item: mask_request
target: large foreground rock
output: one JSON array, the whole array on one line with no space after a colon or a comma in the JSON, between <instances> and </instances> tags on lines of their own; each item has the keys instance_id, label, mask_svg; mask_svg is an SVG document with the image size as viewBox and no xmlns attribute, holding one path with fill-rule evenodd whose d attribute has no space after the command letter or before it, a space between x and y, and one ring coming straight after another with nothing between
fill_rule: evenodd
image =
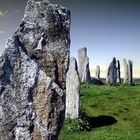
<instances>
[{"instance_id":1,"label":"large foreground rock","mask_svg":"<svg viewBox=\"0 0 140 140\"><path fill-rule=\"evenodd\" d=\"M24 17L18 29L14 34L8 41L6 50L0 58L0 126L0 140L44 140L56 140L60 132L63 122L65 114L65 95L63 91L64 86L65 82L65 77L66 71L68 67L69 53L70 38L69 37L70 17L70 13L67 9L60 6L51 4L48 2L39 2L29 1L26 7Z\"/></svg>"},{"instance_id":2,"label":"large foreground rock","mask_svg":"<svg viewBox=\"0 0 140 140\"><path fill-rule=\"evenodd\" d=\"M86 81L90 81L91 79L89 65L89 59L87 55L87 48L82 48L78 50L78 68L80 79L82 82Z\"/></svg>"},{"instance_id":3,"label":"large foreground rock","mask_svg":"<svg viewBox=\"0 0 140 140\"><path fill-rule=\"evenodd\" d=\"M79 103L80 87L80 83L77 67L77 63L75 58L71 58L70 60L70 64L69 69L67 73L66 82L66 117L75 118L77 118L79 115Z\"/></svg>"}]
</instances>

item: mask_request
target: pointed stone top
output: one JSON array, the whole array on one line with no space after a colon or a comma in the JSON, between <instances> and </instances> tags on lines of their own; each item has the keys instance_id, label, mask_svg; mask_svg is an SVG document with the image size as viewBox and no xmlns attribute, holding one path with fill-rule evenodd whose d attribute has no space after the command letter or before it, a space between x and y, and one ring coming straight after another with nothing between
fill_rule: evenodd
<instances>
[{"instance_id":1,"label":"pointed stone top","mask_svg":"<svg viewBox=\"0 0 140 140\"><path fill-rule=\"evenodd\" d=\"M85 47L78 49L78 54L82 56L83 57L87 57L87 48Z\"/></svg>"},{"instance_id":2,"label":"pointed stone top","mask_svg":"<svg viewBox=\"0 0 140 140\"><path fill-rule=\"evenodd\" d=\"M77 50L86 51L88 50L86 49L88 48L84 47Z\"/></svg>"},{"instance_id":3,"label":"pointed stone top","mask_svg":"<svg viewBox=\"0 0 140 140\"><path fill-rule=\"evenodd\" d=\"M118 59L116 64L117 68L120 68L120 61Z\"/></svg>"},{"instance_id":4,"label":"pointed stone top","mask_svg":"<svg viewBox=\"0 0 140 140\"><path fill-rule=\"evenodd\" d=\"M70 67L77 70L77 63L76 58L72 57L70 57L70 63L69 67Z\"/></svg>"},{"instance_id":5,"label":"pointed stone top","mask_svg":"<svg viewBox=\"0 0 140 140\"><path fill-rule=\"evenodd\" d=\"M99 68L101 66L97 65L96 64L96 68Z\"/></svg>"},{"instance_id":6,"label":"pointed stone top","mask_svg":"<svg viewBox=\"0 0 140 140\"><path fill-rule=\"evenodd\" d=\"M127 61L124 57L123 62L124 63L122 64L127 65Z\"/></svg>"},{"instance_id":7,"label":"pointed stone top","mask_svg":"<svg viewBox=\"0 0 140 140\"><path fill-rule=\"evenodd\" d=\"M116 63L116 59L117 58L113 57L113 61L111 62Z\"/></svg>"},{"instance_id":8,"label":"pointed stone top","mask_svg":"<svg viewBox=\"0 0 140 140\"><path fill-rule=\"evenodd\" d=\"M129 63L133 63L133 61L132 60L128 60Z\"/></svg>"}]
</instances>

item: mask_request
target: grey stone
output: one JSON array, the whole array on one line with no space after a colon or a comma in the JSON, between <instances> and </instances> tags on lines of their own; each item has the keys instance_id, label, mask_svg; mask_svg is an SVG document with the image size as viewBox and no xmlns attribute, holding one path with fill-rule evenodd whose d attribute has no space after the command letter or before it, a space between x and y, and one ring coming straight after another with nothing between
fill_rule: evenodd
<instances>
[{"instance_id":1,"label":"grey stone","mask_svg":"<svg viewBox=\"0 0 140 140\"><path fill-rule=\"evenodd\" d=\"M107 71L107 75L106 82L109 84L113 85L117 83L117 70L116 63L116 59L115 56L109 66L108 70Z\"/></svg>"},{"instance_id":2,"label":"grey stone","mask_svg":"<svg viewBox=\"0 0 140 140\"><path fill-rule=\"evenodd\" d=\"M65 112L66 117L69 117L73 119L73 118L77 118L79 115L79 101L80 87L80 83L77 67L77 63L75 58L70 58L70 64L69 69L67 73L66 80L66 114Z\"/></svg>"},{"instance_id":3,"label":"grey stone","mask_svg":"<svg viewBox=\"0 0 140 140\"><path fill-rule=\"evenodd\" d=\"M132 84L133 82L133 61L129 60L128 59L128 64L126 60L127 59L123 59L124 67L124 83L127 84Z\"/></svg>"},{"instance_id":4,"label":"grey stone","mask_svg":"<svg viewBox=\"0 0 140 140\"><path fill-rule=\"evenodd\" d=\"M6 45L6 49L0 58L0 123L0 140L32 140L30 139L39 140L57 140L59 134L62 126L65 114L65 95L63 90L65 83L66 72L68 68L69 59L69 55L70 37L69 33L70 23L70 14L69 10L63 7L46 2L40 2L28 1L25 11L24 17L20 25L17 30L13 35L11 39L9 39Z\"/></svg>"},{"instance_id":5,"label":"grey stone","mask_svg":"<svg viewBox=\"0 0 140 140\"><path fill-rule=\"evenodd\" d=\"M67 54L69 54L70 38L69 30L70 22L70 11L67 9L59 5L55 5L50 3L44 2L39 2L29 1L25 9L25 12L24 17L20 25L20 26L14 35L17 39L19 43L22 47L23 45L26 52L32 60L34 60L40 66L42 70L46 72L47 76L51 77L52 78L61 85L65 79L65 72L67 68L66 66L61 64L67 64L68 60Z\"/></svg>"},{"instance_id":6,"label":"grey stone","mask_svg":"<svg viewBox=\"0 0 140 140\"><path fill-rule=\"evenodd\" d=\"M128 83L129 77L129 75L128 72L129 74L128 69L128 65L126 59L123 59L124 69L124 83Z\"/></svg>"},{"instance_id":7,"label":"grey stone","mask_svg":"<svg viewBox=\"0 0 140 140\"><path fill-rule=\"evenodd\" d=\"M118 59L116 64L117 70L117 83L121 83L121 78L120 73L121 75L120 70L120 63Z\"/></svg>"},{"instance_id":8,"label":"grey stone","mask_svg":"<svg viewBox=\"0 0 140 140\"><path fill-rule=\"evenodd\" d=\"M109 72L109 70L108 72L109 66L106 71L106 84L109 84L109 75L108 77Z\"/></svg>"},{"instance_id":9,"label":"grey stone","mask_svg":"<svg viewBox=\"0 0 140 140\"><path fill-rule=\"evenodd\" d=\"M129 60L128 63L128 78L129 76L128 82L129 84L133 83L133 61Z\"/></svg>"},{"instance_id":10,"label":"grey stone","mask_svg":"<svg viewBox=\"0 0 140 140\"><path fill-rule=\"evenodd\" d=\"M87 48L82 48L78 50L78 68L80 79L82 82L86 81L90 81L91 79L90 74L89 63L89 59L87 55Z\"/></svg>"},{"instance_id":11,"label":"grey stone","mask_svg":"<svg viewBox=\"0 0 140 140\"><path fill-rule=\"evenodd\" d=\"M97 65L96 68L95 75L95 79L100 80L100 66Z\"/></svg>"}]
</instances>

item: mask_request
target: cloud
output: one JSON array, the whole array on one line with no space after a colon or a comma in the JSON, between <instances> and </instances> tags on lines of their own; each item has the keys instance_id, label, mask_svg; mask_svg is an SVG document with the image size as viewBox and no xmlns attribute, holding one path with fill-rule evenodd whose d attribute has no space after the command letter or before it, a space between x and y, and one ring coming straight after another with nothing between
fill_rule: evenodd
<instances>
[{"instance_id":1,"label":"cloud","mask_svg":"<svg viewBox=\"0 0 140 140\"><path fill-rule=\"evenodd\" d=\"M0 15L2 18L5 14L4 15L3 11L0 11Z\"/></svg>"},{"instance_id":2,"label":"cloud","mask_svg":"<svg viewBox=\"0 0 140 140\"><path fill-rule=\"evenodd\" d=\"M0 30L0 34L4 34L4 31Z\"/></svg>"},{"instance_id":3,"label":"cloud","mask_svg":"<svg viewBox=\"0 0 140 140\"><path fill-rule=\"evenodd\" d=\"M9 11L7 10L5 10L5 15L7 15Z\"/></svg>"},{"instance_id":4,"label":"cloud","mask_svg":"<svg viewBox=\"0 0 140 140\"><path fill-rule=\"evenodd\" d=\"M0 11L0 17L3 17L7 15L8 14L8 10L2 11L1 9Z\"/></svg>"},{"instance_id":5,"label":"cloud","mask_svg":"<svg viewBox=\"0 0 140 140\"><path fill-rule=\"evenodd\" d=\"M12 12L16 13L19 13L19 10L15 10Z\"/></svg>"}]
</instances>

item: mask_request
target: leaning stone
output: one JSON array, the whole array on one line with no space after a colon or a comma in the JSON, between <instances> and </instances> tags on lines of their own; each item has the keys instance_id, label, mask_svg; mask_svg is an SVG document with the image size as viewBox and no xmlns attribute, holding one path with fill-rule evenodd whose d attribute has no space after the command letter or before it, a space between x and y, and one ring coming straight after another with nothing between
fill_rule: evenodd
<instances>
[{"instance_id":1,"label":"leaning stone","mask_svg":"<svg viewBox=\"0 0 140 140\"><path fill-rule=\"evenodd\" d=\"M66 80L66 111L65 116L68 117L73 118L71 119L76 118L79 116L79 100L80 88L80 84L79 77L77 69L77 63L75 58L70 58L70 64L69 69L67 73Z\"/></svg>"}]
</instances>

